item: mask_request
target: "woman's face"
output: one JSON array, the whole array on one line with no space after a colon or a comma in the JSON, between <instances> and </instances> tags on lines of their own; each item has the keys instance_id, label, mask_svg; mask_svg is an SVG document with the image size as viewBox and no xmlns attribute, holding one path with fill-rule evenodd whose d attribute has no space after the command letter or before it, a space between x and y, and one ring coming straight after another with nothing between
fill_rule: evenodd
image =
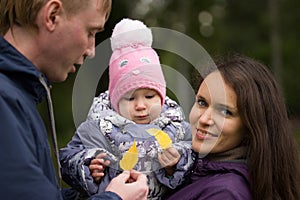
<instances>
[{"instance_id":1,"label":"woman's face","mask_svg":"<svg viewBox=\"0 0 300 200\"><path fill-rule=\"evenodd\" d=\"M193 134L192 147L196 152L203 154L224 152L237 146L241 143L244 133L244 128L237 107L237 97L235 91L225 83L220 73L218 72L214 72L207 76L200 86L196 97L196 101L190 113L189 117Z\"/></svg>"}]
</instances>

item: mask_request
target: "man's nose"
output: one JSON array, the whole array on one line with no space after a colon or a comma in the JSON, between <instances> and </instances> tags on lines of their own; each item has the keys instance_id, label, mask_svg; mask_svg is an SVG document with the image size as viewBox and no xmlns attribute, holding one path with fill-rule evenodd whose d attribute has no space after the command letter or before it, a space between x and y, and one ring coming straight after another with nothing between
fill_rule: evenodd
<instances>
[{"instance_id":1,"label":"man's nose","mask_svg":"<svg viewBox=\"0 0 300 200\"><path fill-rule=\"evenodd\" d=\"M95 54L95 40L93 39L94 40L90 41L87 49L85 55L86 58L94 58Z\"/></svg>"}]
</instances>

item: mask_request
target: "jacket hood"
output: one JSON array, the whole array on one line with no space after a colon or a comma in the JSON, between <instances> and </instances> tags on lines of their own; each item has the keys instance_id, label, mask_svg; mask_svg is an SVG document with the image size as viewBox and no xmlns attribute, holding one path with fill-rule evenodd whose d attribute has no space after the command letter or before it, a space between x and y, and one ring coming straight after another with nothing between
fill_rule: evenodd
<instances>
[{"instance_id":1,"label":"jacket hood","mask_svg":"<svg viewBox=\"0 0 300 200\"><path fill-rule=\"evenodd\" d=\"M36 68L31 61L30 61L16 49L10 44L0 35L0 74L4 74L11 77L20 87L22 87L32 95L37 103L41 101L46 94L46 91L43 85L39 82L39 77L43 77L43 78L49 87L49 83L45 76Z\"/></svg>"}]
</instances>

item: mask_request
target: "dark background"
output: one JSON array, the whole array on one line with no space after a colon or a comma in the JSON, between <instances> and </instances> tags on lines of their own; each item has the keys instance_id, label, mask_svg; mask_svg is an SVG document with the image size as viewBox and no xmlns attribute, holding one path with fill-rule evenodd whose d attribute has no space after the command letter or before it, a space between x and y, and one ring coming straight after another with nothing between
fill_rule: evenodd
<instances>
[{"instance_id":1,"label":"dark background","mask_svg":"<svg viewBox=\"0 0 300 200\"><path fill-rule=\"evenodd\" d=\"M97 44L110 37L113 28L117 22L126 17L143 21L148 27L159 27L171 29L179 31L187 35L195 40L204 47L209 54L213 56L230 52L238 52L257 59L268 65L275 75L282 87L286 100L288 110L295 136L300 146L300 80L299 75L300 69L299 65L300 61L299 45L300 31L299 20L300 22L300 1L296 0L269 0L265 1L257 0L247 1L225 0L148 0L113 0L113 5L112 12L103 33L97 35ZM71 74L67 80L63 83L53 85L52 93L57 130L59 147L65 146L76 130L73 119L72 112L72 95L73 85L77 74ZM167 52L162 51L158 51L162 63L174 67L188 65L187 62ZM101 79L101 83L95 95L101 91L105 90L108 84L106 73ZM47 122L47 115L45 111L45 102L39 108ZM189 73L184 72L188 79Z\"/></svg>"}]
</instances>

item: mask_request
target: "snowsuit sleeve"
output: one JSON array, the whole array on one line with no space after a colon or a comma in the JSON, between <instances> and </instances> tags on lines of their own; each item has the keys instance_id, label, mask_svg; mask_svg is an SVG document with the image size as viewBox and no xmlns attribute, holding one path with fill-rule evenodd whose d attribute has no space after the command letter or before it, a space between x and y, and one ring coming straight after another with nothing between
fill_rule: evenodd
<instances>
[{"instance_id":1,"label":"snowsuit sleeve","mask_svg":"<svg viewBox=\"0 0 300 200\"><path fill-rule=\"evenodd\" d=\"M60 150L60 160L62 168L62 172L63 180L71 186L83 193L87 194L88 196L105 190L106 186L109 184L110 178L106 177L102 177L100 183L95 183L91 175L88 167L91 160L97 155L102 152L107 153L107 157L111 162L110 166L114 165L117 159L112 153L111 147L104 136L100 131L96 122L92 120L87 120L80 125L76 131L72 139L66 147Z\"/></svg>"},{"instance_id":2,"label":"snowsuit sleeve","mask_svg":"<svg viewBox=\"0 0 300 200\"><path fill-rule=\"evenodd\" d=\"M164 131L170 133L174 133L177 131L173 129L175 129L179 127L182 127L183 131L181 136L175 135L175 139L174 140L178 142L173 143L172 146L173 147L181 154L181 157L175 168L175 172L172 176L168 176L165 169L163 168L155 172L156 174L157 179L163 184L172 189L176 188L178 186L183 183L185 176L186 173L191 166L193 162L192 158L191 141L192 136L191 135L191 131L189 123L185 121L181 121L180 126L176 125L170 125L165 128Z\"/></svg>"}]
</instances>

